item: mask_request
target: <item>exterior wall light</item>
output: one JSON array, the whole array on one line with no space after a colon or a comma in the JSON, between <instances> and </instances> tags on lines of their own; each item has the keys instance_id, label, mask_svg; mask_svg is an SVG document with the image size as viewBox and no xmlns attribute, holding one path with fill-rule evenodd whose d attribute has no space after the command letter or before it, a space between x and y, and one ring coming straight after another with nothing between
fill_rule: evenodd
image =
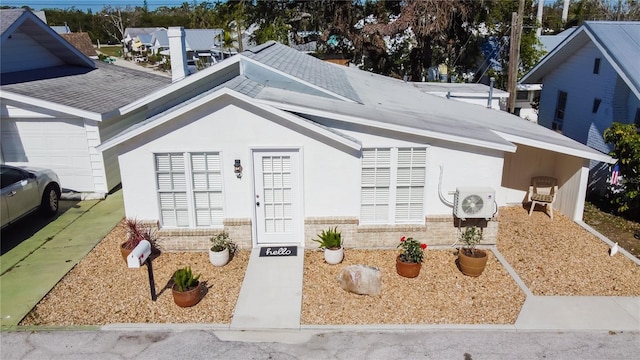
<instances>
[{"instance_id":1,"label":"exterior wall light","mask_svg":"<svg viewBox=\"0 0 640 360\"><path fill-rule=\"evenodd\" d=\"M241 178L242 176L242 171L243 169L241 165L241 160L237 159L236 158L234 165L234 173L235 173L237 178Z\"/></svg>"}]
</instances>

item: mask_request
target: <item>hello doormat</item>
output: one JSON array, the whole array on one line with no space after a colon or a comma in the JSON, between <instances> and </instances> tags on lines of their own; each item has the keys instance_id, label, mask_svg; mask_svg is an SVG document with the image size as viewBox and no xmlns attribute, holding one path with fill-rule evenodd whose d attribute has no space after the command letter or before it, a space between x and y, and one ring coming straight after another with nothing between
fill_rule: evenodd
<instances>
[{"instance_id":1,"label":"hello doormat","mask_svg":"<svg viewBox=\"0 0 640 360\"><path fill-rule=\"evenodd\" d=\"M275 246L273 247L261 247L259 255L261 257L271 257L292 256L297 256L297 246Z\"/></svg>"}]
</instances>

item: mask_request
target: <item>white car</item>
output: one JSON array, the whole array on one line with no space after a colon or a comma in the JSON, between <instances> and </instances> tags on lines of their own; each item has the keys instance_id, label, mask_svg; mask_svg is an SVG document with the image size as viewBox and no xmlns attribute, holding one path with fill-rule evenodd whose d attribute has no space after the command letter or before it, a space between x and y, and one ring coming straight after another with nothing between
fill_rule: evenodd
<instances>
[{"instance_id":1,"label":"white car","mask_svg":"<svg viewBox=\"0 0 640 360\"><path fill-rule=\"evenodd\" d=\"M0 165L1 204L0 211L2 228L39 209L46 215L51 216L58 211L61 189L58 176L52 170L48 169L29 167L20 167L5 165Z\"/></svg>"}]
</instances>

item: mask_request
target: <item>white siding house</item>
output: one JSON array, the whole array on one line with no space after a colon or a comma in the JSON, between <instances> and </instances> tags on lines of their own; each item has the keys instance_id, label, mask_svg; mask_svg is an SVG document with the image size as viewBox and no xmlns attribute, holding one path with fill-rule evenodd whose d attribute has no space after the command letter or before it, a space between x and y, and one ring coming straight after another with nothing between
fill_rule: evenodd
<instances>
[{"instance_id":1,"label":"white siding house","mask_svg":"<svg viewBox=\"0 0 640 360\"><path fill-rule=\"evenodd\" d=\"M640 22L591 22L587 21L568 36L521 79L520 84L529 84L542 83L538 120L539 124L559 132L594 149L607 153L612 149L604 142L603 133L614 122L640 125ZM591 177L591 188L603 188L596 183L607 178L602 173L600 163L594 162L590 165L594 170Z\"/></svg>"},{"instance_id":2,"label":"white siding house","mask_svg":"<svg viewBox=\"0 0 640 360\"><path fill-rule=\"evenodd\" d=\"M557 177L561 185L557 210L575 220L581 219L588 160L612 161L608 156L544 128L507 113L428 94L403 81L328 63L271 41L234 56L186 78L140 100L145 103L161 101L169 94L193 89L189 98L101 143L98 150L118 152L126 215L158 225L161 243L166 249L200 250L209 247L209 237L225 229L243 248L272 244L313 245L312 239L322 230L335 226L343 233L346 247L393 247L401 236L412 236L432 244L450 244L455 241L458 227L476 224L484 228L486 242L495 242L497 230L496 212L499 206L520 205L525 201L531 176L544 174ZM454 217L454 194L458 188L492 188L496 195L481 193L483 216ZM197 91L197 84L218 84L210 90Z\"/></svg>"},{"instance_id":3,"label":"white siding house","mask_svg":"<svg viewBox=\"0 0 640 360\"><path fill-rule=\"evenodd\" d=\"M115 152L98 152L96 148L101 142L137 121L144 119L153 108L131 108L127 112L119 109L138 98L170 83L169 79L94 61L84 55L29 11L17 10L0 10L1 26L0 144L0 161L11 165L27 165L51 168L59 175L65 196L79 196L83 198L102 197L120 183L120 175Z\"/></svg>"}]
</instances>

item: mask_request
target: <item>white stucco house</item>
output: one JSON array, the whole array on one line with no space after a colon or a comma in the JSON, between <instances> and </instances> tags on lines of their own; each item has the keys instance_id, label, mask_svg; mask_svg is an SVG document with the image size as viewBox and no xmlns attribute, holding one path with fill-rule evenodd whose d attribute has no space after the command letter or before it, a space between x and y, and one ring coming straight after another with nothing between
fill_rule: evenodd
<instances>
[{"instance_id":1,"label":"white stucco house","mask_svg":"<svg viewBox=\"0 0 640 360\"><path fill-rule=\"evenodd\" d=\"M631 22L587 21L568 35L531 70L520 79L521 84L542 84L538 118L538 124L559 132L566 136L601 152L608 153L612 148L604 142L603 133L614 122L640 125L640 22ZM591 189L602 189L608 173L608 168L597 162L592 163Z\"/></svg>"},{"instance_id":2,"label":"white stucco house","mask_svg":"<svg viewBox=\"0 0 640 360\"><path fill-rule=\"evenodd\" d=\"M133 101L169 84L171 80L165 77L123 68L90 59L32 13L23 9L0 10L0 72L0 162L15 165L27 165L51 168L59 175L65 196L88 198L101 198L120 183L120 175L115 152L98 152L95 146L134 123L145 119L149 113L162 111L166 103L147 104L143 107L127 106Z\"/></svg>"},{"instance_id":3,"label":"white stucco house","mask_svg":"<svg viewBox=\"0 0 640 360\"><path fill-rule=\"evenodd\" d=\"M97 150L118 153L126 215L157 224L161 244L167 249L208 249L209 237L225 229L243 247L283 244L311 247L318 232L334 225L342 232L347 247L394 247L401 236L412 236L432 244L452 244L458 227L476 223L484 228L487 241L494 242L498 224L494 216L499 206L521 205L526 199L531 176L544 174L559 178L560 187L556 210L574 219L581 219L582 215L589 160L612 162L611 157L566 137L505 112L427 94L406 82L322 61L273 41L250 49L170 85L137 101L136 105L161 101L170 94L184 94L188 99L125 130L100 144ZM463 198L471 194L482 200L470 213L459 211Z\"/></svg>"}]
</instances>

